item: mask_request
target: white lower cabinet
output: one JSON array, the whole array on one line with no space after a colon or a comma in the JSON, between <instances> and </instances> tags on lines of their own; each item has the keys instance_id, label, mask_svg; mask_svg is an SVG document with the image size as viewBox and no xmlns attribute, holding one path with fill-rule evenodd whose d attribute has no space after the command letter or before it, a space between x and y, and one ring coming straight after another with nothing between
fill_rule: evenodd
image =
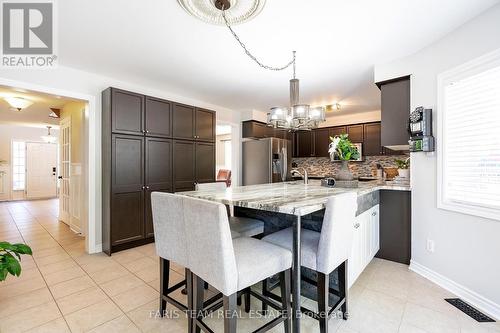
<instances>
[{"instance_id":1,"label":"white lower cabinet","mask_svg":"<svg viewBox=\"0 0 500 333\"><path fill-rule=\"evenodd\" d=\"M349 259L348 268L349 281L348 282L349 287L353 284L368 264L379 250L379 205L377 205L364 212L357 217L353 226L354 230L352 249Z\"/></svg>"}]
</instances>

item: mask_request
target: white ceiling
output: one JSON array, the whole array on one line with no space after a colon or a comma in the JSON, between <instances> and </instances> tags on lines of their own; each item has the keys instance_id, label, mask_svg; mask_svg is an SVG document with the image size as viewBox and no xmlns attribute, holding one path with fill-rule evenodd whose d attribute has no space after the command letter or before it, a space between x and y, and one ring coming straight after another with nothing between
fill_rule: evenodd
<instances>
[{"instance_id":1,"label":"white ceiling","mask_svg":"<svg viewBox=\"0 0 500 333\"><path fill-rule=\"evenodd\" d=\"M4 86L0 86L0 124L6 124L33 127L38 127L42 128L48 125L58 128L59 124L59 119L55 119L48 116L51 112L50 108L61 108L72 99L19 89ZM11 107L4 99L4 97L21 97L30 101L34 102L32 105L19 111Z\"/></svg>"},{"instance_id":2,"label":"white ceiling","mask_svg":"<svg viewBox=\"0 0 500 333\"><path fill-rule=\"evenodd\" d=\"M59 14L59 60L61 64L130 81L136 80L170 92L236 110L266 110L272 106L288 104L288 81L292 74L290 70L283 72L270 72L259 68L245 55L225 27L209 25L190 16L173 0L67 0L58 2ZM338 102L342 103L344 112L356 112L380 109L380 94L373 82L373 64L387 62L413 53L437 40L499 1L495 0L350 0L269 0L258 17L234 28L246 45L263 61L272 65L281 65L289 60L292 50L297 50L297 75L301 80L301 102L317 105Z\"/></svg>"}]
</instances>

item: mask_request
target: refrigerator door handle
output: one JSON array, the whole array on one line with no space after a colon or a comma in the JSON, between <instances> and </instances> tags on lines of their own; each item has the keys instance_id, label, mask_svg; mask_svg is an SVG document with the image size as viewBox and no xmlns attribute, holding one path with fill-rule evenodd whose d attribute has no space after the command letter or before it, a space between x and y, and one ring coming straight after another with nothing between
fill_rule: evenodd
<instances>
[{"instance_id":1,"label":"refrigerator door handle","mask_svg":"<svg viewBox=\"0 0 500 333\"><path fill-rule=\"evenodd\" d=\"M283 146L281 154L281 168L282 166L281 175L282 181L286 181L287 173L288 173L287 166L288 157L287 154L287 148Z\"/></svg>"}]
</instances>

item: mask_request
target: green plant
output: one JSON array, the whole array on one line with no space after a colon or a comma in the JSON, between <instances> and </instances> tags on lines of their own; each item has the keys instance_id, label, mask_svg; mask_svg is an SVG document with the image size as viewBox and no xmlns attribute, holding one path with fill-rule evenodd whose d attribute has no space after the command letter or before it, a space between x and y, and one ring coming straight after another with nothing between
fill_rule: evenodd
<instances>
[{"instance_id":1,"label":"green plant","mask_svg":"<svg viewBox=\"0 0 500 333\"><path fill-rule=\"evenodd\" d=\"M330 137L331 142L329 146L329 154L335 153L340 159L344 161L355 160L359 158L359 152L355 145L348 139L348 134L341 134L340 136Z\"/></svg>"},{"instance_id":2,"label":"green plant","mask_svg":"<svg viewBox=\"0 0 500 333\"><path fill-rule=\"evenodd\" d=\"M399 170L400 169L408 169L410 165L410 158L408 158L405 160L396 159L395 162Z\"/></svg>"},{"instance_id":3,"label":"green plant","mask_svg":"<svg viewBox=\"0 0 500 333\"><path fill-rule=\"evenodd\" d=\"M21 267L20 263L21 259L21 255L32 255L32 250L28 245L19 243L17 244L12 244L8 242L0 242L0 281L4 281L7 277L8 272L9 273L14 276L20 276L21 272Z\"/></svg>"}]
</instances>

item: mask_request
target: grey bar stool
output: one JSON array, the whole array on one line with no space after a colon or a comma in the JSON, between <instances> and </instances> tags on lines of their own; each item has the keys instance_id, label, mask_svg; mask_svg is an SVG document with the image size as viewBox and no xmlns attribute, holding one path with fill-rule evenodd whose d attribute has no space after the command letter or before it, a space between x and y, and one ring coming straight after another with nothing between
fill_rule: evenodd
<instances>
[{"instance_id":1,"label":"grey bar stool","mask_svg":"<svg viewBox=\"0 0 500 333\"><path fill-rule=\"evenodd\" d=\"M263 234L264 230L264 224L261 220L245 217L240 217L232 216L228 211L231 231L233 235L253 237ZM226 183L222 182L215 182L213 183L204 183L196 184L195 190L199 191L208 190L226 190Z\"/></svg>"},{"instance_id":2,"label":"grey bar stool","mask_svg":"<svg viewBox=\"0 0 500 333\"><path fill-rule=\"evenodd\" d=\"M301 261L303 266L317 272L317 281L310 281L303 279L307 282L316 283L317 292L318 314L301 307L301 310L319 320L320 332L324 333L328 332L328 321L333 314L340 310L344 319L347 319L348 303L348 273L347 268L349 255L351 251L357 204L357 193L344 193L328 198L322 226L321 233L305 229L301 229ZM293 232L292 228L288 228L264 237L263 240L288 249L292 250ZM329 288L329 276L338 267L339 291L337 292ZM330 291L340 297L339 301L330 308L329 303L329 295ZM267 294L268 290L264 290L262 294Z\"/></svg>"},{"instance_id":3,"label":"grey bar stool","mask_svg":"<svg viewBox=\"0 0 500 333\"><path fill-rule=\"evenodd\" d=\"M188 297L188 305L183 304L168 295L182 287L186 287L189 291L191 281L189 278L188 259L186 242L187 242L185 225L183 201L182 197L167 193L153 192L151 195L151 200L154 232L156 252L160 258L160 312L162 317L166 308L167 302L169 302L181 310L186 311L189 307L190 300ZM185 279L173 286L168 287L169 282L170 262L172 261L186 268L185 273Z\"/></svg>"},{"instance_id":4,"label":"grey bar stool","mask_svg":"<svg viewBox=\"0 0 500 333\"><path fill-rule=\"evenodd\" d=\"M203 306L203 282L207 282L223 294L224 322L224 333L236 333L237 321L236 316L226 314L234 314L237 308L236 303L238 292L246 290L251 286L275 274L280 274L282 298L280 304L252 291L253 295L278 310L280 315L260 328L257 332L264 332L283 322L287 333L291 332L290 272L292 261L292 252L286 249L251 237L231 238L229 223L224 205L209 201L185 197L184 203L188 252L188 260L193 282L192 295L192 324L196 332L202 331L213 333L212 329L204 322L201 310Z\"/></svg>"}]
</instances>

